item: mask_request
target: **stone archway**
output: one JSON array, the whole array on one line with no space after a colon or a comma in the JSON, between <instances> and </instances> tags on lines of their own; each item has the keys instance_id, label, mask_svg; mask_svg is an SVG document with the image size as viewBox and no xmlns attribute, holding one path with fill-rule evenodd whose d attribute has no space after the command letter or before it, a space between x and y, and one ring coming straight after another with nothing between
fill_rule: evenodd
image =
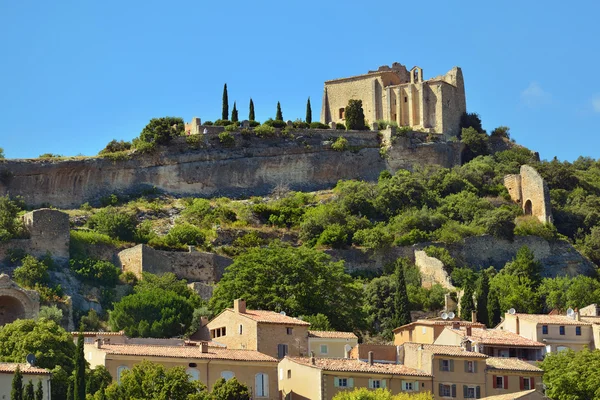
<instances>
[{"instance_id":1,"label":"stone archway","mask_svg":"<svg viewBox=\"0 0 600 400\"><path fill-rule=\"evenodd\" d=\"M533 215L532 202L532 201L528 199L525 203L524 207L524 211L525 215Z\"/></svg>"},{"instance_id":2,"label":"stone archway","mask_svg":"<svg viewBox=\"0 0 600 400\"><path fill-rule=\"evenodd\" d=\"M23 289L11 280L7 274L0 274L0 326L14 321L17 319L26 319L35 318L39 311L39 294L35 291Z\"/></svg>"},{"instance_id":3,"label":"stone archway","mask_svg":"<svg viewBox=\"0 0 600 400\"><path fill-rule=\"evenodd\" d=\"M2 295L0 298L0 326L13 322L18 319L23 319L27 317L25 309L21 301L14 297L6 295Z\"/></svg>"}]
</instances>

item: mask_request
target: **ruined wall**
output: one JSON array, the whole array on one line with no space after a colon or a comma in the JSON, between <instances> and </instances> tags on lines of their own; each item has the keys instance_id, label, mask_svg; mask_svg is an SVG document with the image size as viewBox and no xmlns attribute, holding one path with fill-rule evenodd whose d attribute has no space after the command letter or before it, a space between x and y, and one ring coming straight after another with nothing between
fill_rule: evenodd
<instances>
[{"instance_id":1,"label":"ruined wall","mask_svg":"<svg viewBox=\"0 0 600 400\"><path fill-rule=\"evenodd\" d=\"M521 206L525 214L534 216L544 223L553 221L549 191L547 185L543 179L533 167L526 165L522 165L520 169L520 174L516 175L509 175L505 176L504 183L512 199Z\"/></svg>"},{"instance_id":2,"label":"ruined wall","mask_svg":"<svg viewBox=\"0 0 600 400\"><path fill-rule=\"evenodd\" d=\"M0 195L7 194L22 196L28 205L50 204L56 207L76 207L86 202L96 202L103 196L115 193L130 193L153 187L174 195L244 197L269 194L276 185L285 184L292 190L317 190L333 187L341 179L358 179L376 181L381 171L433 164L449 167L459 164L460 144L446 143L419 144L407 143L394 145L385 158L381 158L379 139L376 132L352 132L329 130L312 130L308 131L295 131L293 137L264 139L254 137L246 139L236 132L234 147L224 148L216 134L203 135L201 148L192 149L184 137L179 138L164 151L148 155L139 155L127 160L114 161L104 158L92 158L81 160L5 160L0 163L0 176L6 177L0 181ZM347 138L351 151L333 151L331 147L332 139L342 135Z\"/></svg>"},{"instance_id":3,"label":"ruined wall","mask_svg":"<svg viewBox=\"0 0 600 400\"><path fill-rule=\"evenodd\" d=\"M38 314L40 305L39 296L37 291L27 290L20 287L10 279L8 275L4 274L0 274L0 326L14 321L17 319L28 319L35 318Z\"/></svg>"},{"instance_id":4,"label":"ruined wall","mask_svg":"<svg viewBox=\"0 0 600 400\"><path fill-rule=\"evenodd\" d=\"M452 291L457 289L452 285L450 277L444 268L444 264L437 258L428 256L425 251L419 250L415 250L414 254L415 256L415 264L419 269L422 278L421 283L423 287L430 288L434 285L439 283L443 287Z\"/></svg>"},{"instance_id":5,"label":"ruined wall","mask_svg":"<svg viewBox=\"0 0 600 400\"><path fill-rule=\"evenodd\" d=\"M186 252L175 252L156 250L143 244L121 251L118 255L120 267L125 271L131 271L139 278L143 272L148 272L154 274L162 274L170 272L174 273L179 279L185 279L192 282L214 283L220 280L226 267L232 263L232 259L212 253L208 253L196 251Z\"/></svg>"}]
</instances>

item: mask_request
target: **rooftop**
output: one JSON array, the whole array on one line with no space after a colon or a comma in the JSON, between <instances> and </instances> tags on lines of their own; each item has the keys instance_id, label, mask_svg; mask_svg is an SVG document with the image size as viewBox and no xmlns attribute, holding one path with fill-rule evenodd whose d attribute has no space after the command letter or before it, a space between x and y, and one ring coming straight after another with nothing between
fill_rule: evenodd
<instances>
[{"instance_id":1,"label":"rooftop","mask_svg":"<svg viewBox=\"0 0 600 400\"><path fill-rule=\"evenodd\" d=\"M525 338L515 333L508 331L497 329L492 329L472 328L470 337L466 335L466 329L462 328L457 330L447 327L446 329L450 330L462 336L466 336L469 340L476 343L489 345L508 346L531 347L545 347L545 344L529 339Z\"/></svg>"},{"instance_id":2,"label":"rooftop","mask_svg":"<svg viewBox=\"0 0 600 400\"><path fill-rule=\"evenodd\" d=\"M327 371L346 372L363 372L370 373L391 374L409 376L431 377L431 375L415 369L399 364L376 363L370 364L366 362L354 359L334 358L314 358L314 365L311 361L311 358L305 357L285 357L296 363L316 368Z\"/></svg>"},{"instance_id":3,"label":"rooftop","mask_svg":"<svg viewBox=\"0 0 600 400\"><path fill-rule=\"evenodd\" d=\"M591 323L582 320L578 321L569 317L565 315L557 315L535 314L530 314L518 313L514 315L522 320L534 322L540 324L570 325L591 325Z\"/></svg>"},{"instance_id":4,"label":"rooftop","mask_svg":"<svg viewBox=\"0 0 600 400\"><path fill-rule=\"evenodd\" d=\"M30 374L41 375L51 375L50 371L45 369L32 366L28 364L10 363L6 363L2 362L0 365L0 373L5 373L14 374L16 370L17 366L19 366L22 373L26 375L32 375Z\"/></svg>"},{"instance_id":5,"label":"rooftop","mask_svg":"<svg viewBox=\"0 0 600 400\"><path fill-rule=\"evenodd\" d=\"M357 336L352 332L348 332L326 331L317 331L309 330L308 332L308 336L310 337L321 338L329 338L350 339L357 339Z\"/></svg>"},{"instance_id":6,"label":"rooftop","mask_svg":"<svg viewBox=\"0 0 600 400\"><path fill-rule=\"evenodd\" d=\"M486 400L516 400L524 398L529 398L528 396L537 390L533 389L530 389L532 390L523 391L507 394L498 395L494 396L490 396L483 398ZM542 397L544 396L540 396L540 398Z\"/></svg>"},{"instance_id":7,"label":"rooftop","mask_svg":"<svg viewBox=\"0 0 600 400\"><path fill-rule=\"evenodd\" d=\"M243 361L256 361L276 362L278 361L274 358L254 350L237 350L214 347L209 346L207 352L203 353L200 346L171 346L149 345L115 344L103 344L100 349L108 354L119 355L155 357L183 358L192 359L213 359Z\"/></svg>"},{"instance_id":8,"label":"rooftop","mask_svg":"<svg viewBox=\"0 0 600 400\"><path fill-rule=\"evenodd\" d=\"M459 346L442 345L426 344L408 342L401 345L408 349L415 351L422 345L423 350L435 355L442 355L463 357L478 358L488 358L488 356L484 354L468 351L463 348Z\"/></svg>"},{"instance_id":9,"label":"rooftop","mask_svg":"<svg viewBox=\"0 0 600 400\"><path fill-rule=\"evenodd\" d=\"M125 336L125 335L124 331L114 332L91 331L90 331L84 331L86 332L82 332L84 336L85 337L106 336ZM74 337L78 336L80 332L71 332L71 333Z\"/></svg>"},{"instance_id":10,"label":"rooftop","mask_svg":"<svg viewBox=\"0 0 600 400\"><path fill-rule=\"evenodd\" d=\"M291 325L309 326L310 324L297 318L291 317L286 315L271 311L261 310L248 310L248 309L244 312L239 314L247 317L257 322L264 323ZM228 308L227 310L235 313L234 309Z\"/></svg>"},{"instance_id":11,"label":"rooftop","mask_svg":"<svg viewBox=\"0 0 600 400\"><path fill-rule=\"evenodd\" d=\"M593 324L600 324L600 316L581 316L581 320L587 322L589 322Z\"/></svg>"},{"instance_id":12,"label":"rooftop","mask_svg":"<svg viewBox=\"0 0 600 400\"><path fill-rule=\"evenodd\" d=\"M395 332L416 326L424 325L431 326L451 326L454 324L459 324L459 326L467 326L478 327L483 328L485 325L481 323L462 320L449 320L439 319L421 319L399 327L392 330Z\"/></svg>"},{"instance_id":13,"label":"rooftop","mask_svg":"<svg viewBox=\"0 0 600 400\"><path fill-rule=\"evenodd\" d=\"M513 371L538 372L542 374L543 370L525 361L523 361L517 358L493 357L490 357L486 360L486 364L489 369L503 370L508 371Z\"/></svg>"}]
</instances>

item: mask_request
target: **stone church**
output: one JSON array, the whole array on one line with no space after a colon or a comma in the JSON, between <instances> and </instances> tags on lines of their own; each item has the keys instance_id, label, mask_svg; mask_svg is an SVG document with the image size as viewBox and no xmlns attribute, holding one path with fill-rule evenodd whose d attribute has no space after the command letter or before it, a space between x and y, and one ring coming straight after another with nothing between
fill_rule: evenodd
<instances>
[{"instance_id":1,"label":"stone church","mask_svg":"<svg viewBox=\"0 0 600 400\"><path fill-rule=\"evenodd\" d=\"M395 121L401 126L409 126L415 130L443 134L447 136L456 136L459 132L460 117L466 110L466 100L462 70L456 66L444 75L427 80L423 80L423 70L415 65L410 71L403 65L394 62L391 67L382 65L377 71L370 71L366 74L345 78L325 81L321 115L321 122L326 123L334 122L345 123L345 109L350 99L362 100L366 120L370 123L380 120Z\"/></svg>"}]
</instances>

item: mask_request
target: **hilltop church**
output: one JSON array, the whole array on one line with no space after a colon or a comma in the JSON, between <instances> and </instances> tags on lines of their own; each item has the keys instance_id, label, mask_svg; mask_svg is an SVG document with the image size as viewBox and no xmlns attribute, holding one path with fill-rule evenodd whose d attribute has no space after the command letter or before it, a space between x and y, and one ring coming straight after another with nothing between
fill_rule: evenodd
<instances>
[{"instance_id":1,"label":"hilltop church","mask_svg":"<svg viewBox=\"0 0 600 400\"><path fill-rule=\"evenodd\" d=\"M462 70L456 66L444 75L423 81L423 70L416 66L409 70L399 63L393 63L391 67L382 65L377 71L370 71L366 74L345 78L326 81L324 89L321 116L321 122L326 123L334 122L345 123L345 109L350 99L362 100L366 120L370 123L380 120L395 121L400 126L409 126L416 130L443 134L448 137L459 134L459 124L461 115L466 112L466 100Z\"/></svg>"}]
</instances>

